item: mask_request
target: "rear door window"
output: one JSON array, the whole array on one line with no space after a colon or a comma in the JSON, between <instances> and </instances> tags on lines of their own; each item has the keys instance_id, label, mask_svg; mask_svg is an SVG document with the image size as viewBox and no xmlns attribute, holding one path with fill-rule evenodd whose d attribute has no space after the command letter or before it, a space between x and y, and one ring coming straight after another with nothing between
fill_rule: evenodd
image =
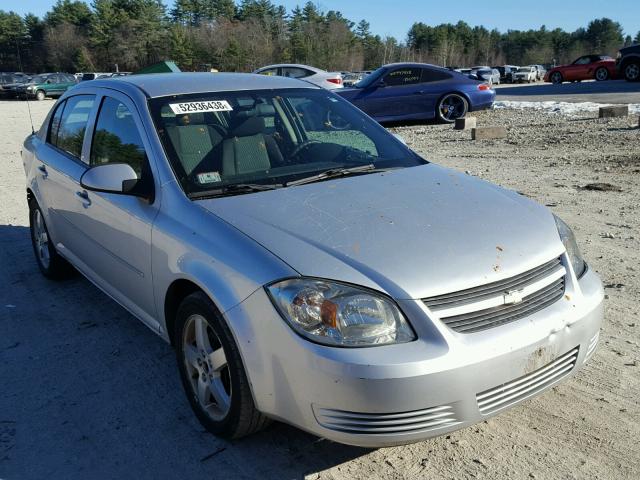
<instances>
[{"instance_id":1,"label":"rear door window","mask_svg":"<svg viewBox=\"0 0 640 480\"><path fill-rule=\"evenodd\" d=\"M105 97L99 111L92 143L90 160L91 166L113 163L124 163L129 164L140 178L142 178L147 159L143 142L132 114L125 104L111 97Z\"/></svg>"},{"instance_id":2,"label":"rear door window","mask_svg":"<svg viewBox=\"0 0 640 480\"><path fill-rule=\"evenodd\" d=\"M95 95L77 95L67 99L65 103L57 130L57 134L54 145L76 158L81 159L82 147L87 124L95 99ZM56 111L52 120L52 128L56 116L58 112Z\"/></svg>"},{"instance_id":3,"label":"rear door window","mask_svg":"<svg viewBox=\"0 0 640 480\"><path fill-rule=\"evenodd\" d=\"M400 86L420 83L422 73L420 68L402 68L390 72L385 75L384 81L387 86Z\"/></svg>"}]
</instances>

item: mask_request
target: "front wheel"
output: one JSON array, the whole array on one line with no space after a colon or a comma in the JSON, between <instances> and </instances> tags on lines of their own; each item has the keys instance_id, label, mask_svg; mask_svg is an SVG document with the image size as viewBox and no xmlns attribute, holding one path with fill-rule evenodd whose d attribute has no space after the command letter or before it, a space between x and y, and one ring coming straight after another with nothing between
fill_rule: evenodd
<instances>
[{"instance_id":1,"label":"front wheel","mask_svg":"<svg viewBox=\"0 0 640 480\"><path fill-rule=\"evenodd\" d=\"M242 437L258 431L268 424L269 420L256 409L239 352L232 335L224 319L210 299L203 292L197 292L187 296L178 309L175 336L177 361L184 389L193 410L202 425L213 434L229 439Z\"/></svg>"},{"instance_id":2,"label":"front wheel","mask_svg":"<svg viewBox=\"0 0 640 480\"><path fill-rule=\"evenodd\" d=\"M626 64L623 70L624 74L624 78L628 81L636 81L640 80L640 62L631 62Z\"/></svg>"},{"instance_id":3,"label":"front wheel","mask_svg":"<svg viewBox=\"0 0 640 480\"><path fill-rule=\"evenodd\" d=\"M607 69L603 67L600 68L595 71L595 79L598 81L605 81L609 79L609 73Z\"/></svg>"},{"instance_id":4,"label":"front wheel","mask_svg":"<svg viewBox=\"0 0 640 480\"><path fill-rule=\"evenodd\" d=\"M43 101L44 100L46 96L44 91L42 90L38 90L36 93L36 100L41 101Z\"/></svg>"},{"instance_id":5,"label":"front wheel","mask_svg":"<svg viewBox=\"0 0 640 480\"><path fill-rule=\"evenodd\" d=\"M554 84L561 84L563 81L563 77L561 73L559 72L554 72L551 76L551 82Z\"/></svg>"},{"instance_id":6,"label":"front wheel","mask_svg":"<svg viewBox=\"0 0 640 480\"><path fill-rule=\"evenodd\" d=\"M436 110L436 117L441 121L447 123L453 123L456 119L464 117L468 110L468 101L459 94L451 93L444 96L438 103Z\"/></svg>"}]
</instances>

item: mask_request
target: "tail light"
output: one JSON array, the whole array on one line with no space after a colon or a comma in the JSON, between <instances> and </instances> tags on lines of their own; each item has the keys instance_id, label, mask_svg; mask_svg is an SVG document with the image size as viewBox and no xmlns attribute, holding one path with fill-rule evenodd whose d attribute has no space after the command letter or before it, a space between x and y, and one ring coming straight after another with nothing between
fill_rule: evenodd
<instances>
[{"instance_id":1,"label":"tail light","mask_svg":"<svg viewBox=\"0 0 640 480\"><path fill-rule=\"evenodd\" d=\"M341 85L342 83L342 79L341 77L338 77L334 78L328 78L327 81L334 84Z\"/></svg>"},{"instance_id":2,"label":"tail light","mask_svg":"<svg viewBox=\"0 0 640 480\"><path fill-rule=\"evenodd\" d=\"M481 83L483 84L478 85L478 90L483 91L489 90L491 89L490 85L486 83Z\"/></svg>"}]
</instances>

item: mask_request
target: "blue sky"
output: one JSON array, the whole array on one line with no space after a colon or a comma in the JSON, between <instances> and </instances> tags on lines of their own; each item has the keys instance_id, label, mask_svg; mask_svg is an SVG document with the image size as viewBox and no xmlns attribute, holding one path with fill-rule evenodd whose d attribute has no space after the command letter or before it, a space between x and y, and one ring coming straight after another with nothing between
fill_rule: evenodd
<instances>
[{"instance_id":1,"label":"blue sky","mask_svg":"<svg viewBox=\"0 0 640 480\"><path fill-rule=\"evenodd\" d=\"M382 35L392 35L401 40L405 38L408 30L414 21L420 21L432 25L449 22L454 23L461 19L472 25L482 25L500 30L537 28L544 24L550 29L558 27L571 31L586 24L594 18L608 17L621 23L626 34L634 36L640 29L640 0L478 0L316 0L322 10L339 10L348 18L356 22L363 18L369 21L373 32ZM56 0L0 0L0 10L13 10L21 14L31 12L42 17ZM298 4L304 4L306 0L272 0L277 4L285 5L289 10ZM165 4L171 5L173 0L164 0Z\"/></svg>"}]
</instances>

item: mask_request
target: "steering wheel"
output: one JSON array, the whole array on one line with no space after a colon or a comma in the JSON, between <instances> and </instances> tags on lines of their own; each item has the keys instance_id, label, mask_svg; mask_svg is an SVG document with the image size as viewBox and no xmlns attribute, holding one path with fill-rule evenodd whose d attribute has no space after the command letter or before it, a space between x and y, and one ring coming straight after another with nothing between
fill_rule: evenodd
<instances>
[{"instance_id":1,"label":"steering wheel","mask_svg":"<svg viewBox=\"0 0 640 480\"><path fill-rule=\"evenodd\" d=\"M336 114L330 109L327 112L325 125L330 129L342 131L340 130L346 130L350 128L351 124L338 115L336 119L332 120L332 116ZM337 122L333 120L338 120Z\"/></svg>"},{"instance_id":2,"label":"steering wheel","mask_svg":"<svg viewBox=\"0 0 640 480\"><path fill-rule=\"evenodd\" d=\"M289 157L295 157L303 150L313 144L318 144L323 143L317 140L311 139L307 139L309 140L304 141L296 147L294 149L290 154Z\"/></svg>"}]
</instances>

